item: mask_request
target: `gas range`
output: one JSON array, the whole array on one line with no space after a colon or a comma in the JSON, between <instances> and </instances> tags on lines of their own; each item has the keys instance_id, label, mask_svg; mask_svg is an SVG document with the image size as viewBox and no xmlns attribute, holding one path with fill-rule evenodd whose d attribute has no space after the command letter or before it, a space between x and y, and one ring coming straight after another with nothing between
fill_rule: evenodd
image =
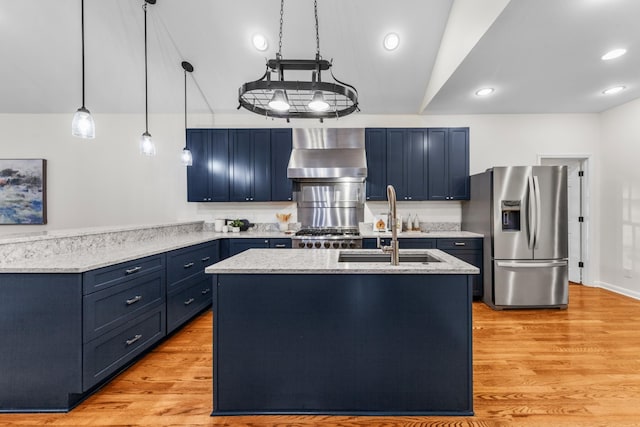
<instances>
[{"instance_id":1,"label":"gas range","mask_svg":"<svg viewBox=\"0 0 640 427\"><path fill-rule=\"evenodd\" d=\"M303 249L341 249L349 248L358 249L362 248L362 239L357 228L309 228L299 230L292 238L292 247Z\"/></svg>"}]
</instances>

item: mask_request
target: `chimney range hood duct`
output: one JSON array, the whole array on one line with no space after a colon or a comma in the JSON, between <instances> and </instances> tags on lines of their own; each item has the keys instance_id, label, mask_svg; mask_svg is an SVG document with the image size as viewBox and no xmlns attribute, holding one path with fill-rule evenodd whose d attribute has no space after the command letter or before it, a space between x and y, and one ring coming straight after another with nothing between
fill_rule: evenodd
<instances>
[{"instance_id":1,"label":"chimney range hood duct","mask_svg":"<svg viewBox=\"0 0 640 427\"><path fill-rule=\"evenodd\" d=\"M340 180L358 181L363 182L367 175L367 167L365 151L365 132L363 128L297 128L292 130L293 134L293 147L287 171L287 177L296 180L325 180L329 181Z\"/></svg>"}]
</instances>

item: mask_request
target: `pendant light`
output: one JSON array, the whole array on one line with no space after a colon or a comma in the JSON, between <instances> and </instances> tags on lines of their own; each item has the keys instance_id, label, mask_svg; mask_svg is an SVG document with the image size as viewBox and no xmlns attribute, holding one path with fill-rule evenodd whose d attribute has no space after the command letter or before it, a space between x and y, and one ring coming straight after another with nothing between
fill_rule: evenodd
<instances>
[{"instance_id":1,"label":"pendant light","mask_svg":"<svg viewBox=\"0 0 640 427\"><path fill-rule=\"evenodd\" d=\"M86 139L95 139L95 123L89 111L85 106L85 58L84 15L84 0L81 0L81 29L82 51L82 105L75 113L72 120L72 135L78 137Z\"/></svg>"},{"instance_id":2,"label":"pendant light","mask_svg":"<svg viewBox=\"0 0 640 427\"><path fill-rule=\"evenodd\" d=\"M184 101L185 113L184 117L185 123L185 137L186 139L187 123L187 72L192 73L195 68L188 62L184 60L181 64L184 71L184 93L185 103ZM181 158L183 166L192 166L193 162L193 158L191 152L186 145L182 152Z\"/></svg>"},{"instance_id":3,"label":"pendant light","mask_svg":"<svg viewBox=\"0 0 640 427\"><path fill-rule=\"evenodd\" d=\"M300 119L309 118L318 119L322 122L324 118L337 118L345 116L359 110L357 90L351 85L339 81L331 72L332 62L321 58L318 18L317 0L314 0L314 7L316 50L315 59L282 59L282 44L284 5L284 0L280 1L280 18L279 47L275 59L267 60L267 69L263 76L257 80L245 83L239 88L238 109L242 107L254 113L268 117L285 118L288 122L290 118ZM284 73L289 70L310 72L310 77L308 81L300 80L286 80ZM322 80L321 73L328 70L335 82L326 82ZM272 74L276 77L272 80Z\"/></svg>"},{"instance_id":4,"label":"pendant light","mask_svg":"<svg viewBox=\"0 0 640 427\"><path fill-rule=\"evenodd\" d=\"M155 4L157 0L146 0L143 5L144 17L144 51L145 73L145 130L140 139L140 153L147 156L156 156L156 147L148 130L148 70L147 47L147 8L148 4Z\"/></svg>"}]
</instances>

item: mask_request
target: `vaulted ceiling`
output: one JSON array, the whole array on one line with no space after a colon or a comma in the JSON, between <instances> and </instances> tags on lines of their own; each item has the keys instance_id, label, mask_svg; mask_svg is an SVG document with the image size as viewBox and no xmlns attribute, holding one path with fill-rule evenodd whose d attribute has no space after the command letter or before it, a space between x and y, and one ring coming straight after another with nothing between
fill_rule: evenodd
<instances>
[{"instance_id":1,"label":"vaulted ceiling","mask_svg":"<svg viewBox=\"0 0 640 427\"><path fill-rule=\"evenodd\" d=\"M573 113L600 112L640 96L640 0L318 0L320 52L325 59L332 59L335 77L358 88L361 114ZM149 113L178 113L184 110L184 79L180 61L187 60L196 68L188 80L189 112L236 112L239 85L263 76L266 59L274 58L278 48L280 0L159 0L148 8L149 60ZM80 0L0 0L0 113L73 113L81 104ZM143 0L85 0L86 59L86 106L94 113L144 113L144 87ZM282 53L286 59L313 59L316 48L312 0L287 0L284 7ZM383 36L391 31L400 35L400 48L390 52L382 48ZM263 53L252 47L251 38L256 32L266 36L269 46ZM599 58L610 49L627 48L626 55L608 62ZM481 87L494 87L493 95L480 98L474 93ZM626 88L616 95L604 95L602 91L618 84Z\"/></svg>"}]
</instances>

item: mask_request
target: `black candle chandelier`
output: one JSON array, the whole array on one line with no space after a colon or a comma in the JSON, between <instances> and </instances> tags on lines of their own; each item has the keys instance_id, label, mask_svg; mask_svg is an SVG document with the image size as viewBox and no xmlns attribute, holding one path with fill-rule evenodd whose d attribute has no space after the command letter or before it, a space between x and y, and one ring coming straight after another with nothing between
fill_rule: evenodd
<instances>
[{"instance_id":1,"label":"black candle chandelier","mask_svg":"<svg viewBox=\"0 0 640 427\"><path fill-rule=\"evenodd\" d=\"M239 104L238 109L242 107L252 112L266 117L285 118L288 122L290 118L313 119L336 118L345 116L359 110L357 90L352 86L336 79L331 70L332 62L322 59L320 52L317 5L317 0L314 0L314 9L316 40L316 52L315 59L308 60L292 59L282 59L282 36L284 8L284 0L281 0L280 17L279 48L275 58L267 61L265 73L260 79L245 83L239 89ZM309 81L285 81L285 74L286 70L305 71L312 73ZM321 76L322 71L328 71L335 82L323 82ZM278 79L272 80L272 74L276 75Z\"/></svg>"}]
</instances>

